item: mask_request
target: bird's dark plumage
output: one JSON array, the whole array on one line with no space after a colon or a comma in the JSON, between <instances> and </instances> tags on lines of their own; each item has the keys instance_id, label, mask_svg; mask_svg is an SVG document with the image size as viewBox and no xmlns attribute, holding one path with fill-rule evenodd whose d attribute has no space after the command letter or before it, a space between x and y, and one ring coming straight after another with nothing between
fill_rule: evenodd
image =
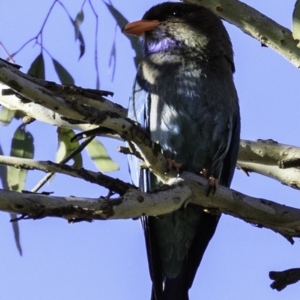
<instances>
[{"instance_id":1,"label":"bird's dark plumage","mask_svg":"<svg viewBox=\"0 0 300 300\"><path fill-rule=\"evenodd\" d=\"M139 66L129 106L128 116L142 125L150 134L153 141L159 141L166 156L182 164L185 170L192 172L205 169L208 176L212 176L225 186L230 186L237 158L239 143L240 121L238 100L232 76L234 71L233 52L229 37L220 19L206 8L192 4L167 2L156 6L147 11L141 21L130 23L124 29L125 33L141 35L144 49L144 57ZM220 216L205 213L200 206L190 204L178 211L158 217L145 217L142 221L145 232L151 279L153 283L152 300L188 300L188 291L192 284L198 267L208 244L215 231ZM134 183L146 191L160 184L146 170L140 171L138 159L131 157L129 160L131 176Z\"/></svg>"}]
</instances>

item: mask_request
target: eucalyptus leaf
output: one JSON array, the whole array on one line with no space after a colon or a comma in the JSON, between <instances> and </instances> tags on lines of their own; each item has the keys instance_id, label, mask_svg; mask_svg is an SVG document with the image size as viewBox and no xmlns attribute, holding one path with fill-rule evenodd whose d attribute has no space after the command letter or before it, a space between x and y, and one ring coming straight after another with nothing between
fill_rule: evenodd
<instances>
[{"instance_id":1,"label":"eucalyptus leaf","mask_svg":"<svg viewBox=\"0 0 300 300\"><path fill-rule=\"evenodd\" d=\"M15 115L15 113L16 111L11 110L3 106L2 107L0 114L0 123L1 125L6 126L10 124Z\"/></svg>"},{"instance_id":2,"label":"eucalyptus leaf","mask_svg":"<svg viewBox=\"0 0 300 300\"><path fill-rule=\"evenodd\" d=\"M117 24L122 32L123 27L128 23L128 21L121 12L114 7L111 3L107 3L104 1L103 1L107 7L113 17L117 23ZM137 38L133 36L125 35L129 40L131 44L131 46L134 51L136 55L135 59L134 57L134 62L137 69L139 63L143 57L141 47L138 38Z\"/></svg>"},{"instance_id":3,"label":"eucalyptus leaf","mask_svg":"<svg viewBox=\"0 0 300 300\"><path fill-rule=\"evenodd\" d=\"M60 162L68 155L73 151L78 148L79 144L79 142L71 142L71 138L74 137L75 134L73 130L66 128L59 128L57 129L58 137L58 147L56 155L56 162ZM73 162L74 160L73 166L77 168L81 168L82 166L82 156L80 153L73 157Z\"/></svg>"},{"instance_id":4,"label":"eucalyptus leaf","mask_svg":"<svg viewBox=\"0 0 300 300\"><path fill-rule=\"evenodd\" d=\"M295 5L293 13L293 23L292 21L293 33L292 31L293 37L294 39L300 41L300 0L297 0L295 4ZM298 43L298 48L299 46L299 41Z\"/></svg>"},{"instance_id":5,"label":"eucalyptus leaf","mask_svg":"<svg viewBox=\"0 0 300 300\"><path fill-rule=\"evenodd\" d=\"M74 84L74 80L70 73L56 60L53 57L52 59L54 66L56 72L59 78L61 83L64 84L70 84L68 85Z\"/></svg>"},{"instance_id":6,"label":"eucalyptus leaf","mask_svg":"<svg viewBox=\"0 0 300 300\"><path fill-rule=\"evenodd\" d=\"M79 12L78 14L77 15L76 20L73 20L70 16L70 20L73 26L74 26L75 34L75 41L78 40L79 40L79 48L80 52L79 59L84 55L85 51L85 44L83 36L79 28L82 22L81 23L80 21L82 17L82 21L83 21L83 11L81 18L80 16L78 17Z\"/></svg>"},{"instance_id":7,"label":"eucalyptus leaf","mask_svg":"<svg viewBox=\"0 0 300 300\"><path fill-rule=\"evenodd\" d=\"M12 141L11 147L11 151L10 155L13 157L32 159L34 154L34 141L33 137L30 132L26 131L25 125L22 125L18 127L14 134ZM25 182L27 174L27 170L13 167L8 167L7 179L8 185L10 190L17 191L22 191L25 186Z\"/></svg>"},{"instance_id":8,"label":"eucalyptus leaf","mask_svg":"<svg viewBox=\"0 0 300 300\"><path fill-rule=\"evenodd\" d=\"M13 231L14 235L15 243L18 251L21 256L22 256L22 248L20 240L20 231L18 222L12 222ZM2 184L2 188L5 190L9 190L9 188L7 180L7 166L3 165L0 165L0 177ZM17 218L17 214L11 213L10 215L11 219L13 219ZM0 155L4 155L1 145L0 146Z\"/></svg>"},{"instance_id":9,"label":"eucalyptus leaf","mask_svg":"<svg viewBox=\"0 0 300 300\"><path fill-rule=\"evenodd\" d=\"M75 23L78 28L80 27L83 22L84 18L84 13L82 9L78 12L78 13L75 19Z\"/></svg>"},{"instance_id":10,"label":"eucalyptus leaf","mask_svg":"<svg viewBox=\"0 0 300 300\"><path fill-rule=\"evenodd\" d=\"M115 171L119 169L119 167L111 158L108 154L103 144L96 139L94 139L87 145L86 150L98 169L102 172L110 172Z\"/></svg>"},{"instance_id":11,"label":"eucalyptus leaf","mask_svg":"<svg viewBox=\"0 0 300 300\"><path fill-rule=\"evenodd\" d=\"M32 63L27 73L27 74L32 76L36 78L39 78L45 80L45 67L44 58L42 52L41 52Z\"/></svg>"}]
</instances>

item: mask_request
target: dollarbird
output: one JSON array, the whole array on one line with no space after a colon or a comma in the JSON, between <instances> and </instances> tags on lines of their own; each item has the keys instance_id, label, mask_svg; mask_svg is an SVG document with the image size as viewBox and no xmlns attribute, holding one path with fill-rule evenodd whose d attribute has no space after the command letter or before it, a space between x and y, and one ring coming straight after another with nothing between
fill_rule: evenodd
<instances>
[{"instance_id":1,"label":"dollarbird","mask_svg":"<svg viewBox=\"0 0 300 300\"><path fill-rule=\"evenodd\" d=\"M209 179L208 190L211 191L218 183L227 187L231 184L238 155L240 131L240 118L238 98L233 79L234 67L232 46L227 31L219 18L210 10L194 4L166 2L153 7L144 14L142 20L130 23L124 27L123 32L140 37L144 55L139 65L128 110L128 117L140 124L153 141L159 143L165 156L181 164L183 170L191 172L201 172ZM148 216L142 218L142 223L144 228L152 287L151 300L189 300L188 292L191 287L204 253L216 229L220 216L205 212L202 207L191 203L177 211L156 217ZM149 171L140 169L140 160L132 156L128 159L132 182L146 192L159 187L160 183Z\"/></svg>"}]
</instances>

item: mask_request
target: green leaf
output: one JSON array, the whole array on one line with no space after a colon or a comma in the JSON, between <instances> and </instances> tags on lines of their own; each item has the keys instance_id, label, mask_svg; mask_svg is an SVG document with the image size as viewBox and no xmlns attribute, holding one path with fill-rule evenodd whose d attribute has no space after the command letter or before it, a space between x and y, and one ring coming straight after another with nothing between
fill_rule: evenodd
<instances>
[{"instance_id":1,"label":"green leaf","mask_svg":"<svg viewBox=\"0 0 300 300\"><path fill-rule=\"evenodd\" d=\"M17 249L20 255L22 256L22 249L20 239L20 233L19 226L18 222L12 222L14 237ZM2 188L5 190L9 190L9 188L7 180L7 166L1 165L0 168L0 177L2 184ZM11 219L13 219L17 218L17 215L12 213L10 215ZM0 146L0 155L4 155L1 145Z\"/></svg>"},{"instance_id":2,"label":"green leaf","mask_svg":"<svg viewBox=\"0 0 300 300\"><path fill-rule=\"evenodd\" d=\"M30 132L25 131L25 125L22 125L18 127L13 137L11 148L11 152L10 155L14 157L33 159L34 151L33 137ZM8 175L7 179L10 190L17 191L22 191L25 186L25 182L27 174L27 170L23 169L19 169L14 167L8 167Z\"/></svg>"},{"instance_id":3,"label":"green leaf","mask_svg":"<svg viewBox=\"0 0 300 300\"><path fill-rule=\"evenodd\" d=\"M10 124L15 115L15 113L16 111L11 110L3 106L2 105L2 109L0 113L0 121L1 125L6 126Z\"/></svg>"},{"instance_id":4,"label":"green leaf","mask_svg":"<svg viewBox=\"0 0 300 300\"><path fill-rule=\"evenodd\" d=\"M83 22L84 18L84 13L82 9L78 12L78 13L75 19L76 26L79 28Z\"/></svg>"},{"instance_id":5,"label":"green leaf","mask_svg":"<svg viewBox=\"0 0 300 300\"><path fill-rule=\"evenodd\" d=\"M115 80L114 79L115 72L116 68L116 56L117 58L116 53L116 31L115 29L114 40L112 46L112 48L110 54L109 63L109 67L112 67L112 76L111 81ZM117 30L117 27L116 28Z\"/></svg>"},{"instance_id":6,"label":"green leaf","mask_svg":"<svg viewBox=\"0 0 300 300\"><path fill-rule=\"evenodd\" d=\"M121 31L122 31L123 27L128 23L128 21L119 10L116 9L111 3L107 3L104 1L103 1L107 7L113 17L117 23ZM141 60L143 56L140 44L138 38L129 35L125 35L129 40L131 44L131 46L134 51L136 55L136 56L134 59L135 65L137 69L139 63Z\"/></svg>"},{"instance_id":7,"label":"green leaf","mask_svg":"<svg viewBox=\"0 0 300 300\"><path fill-rule=\"evenodd\" d=\"M300 0L297 0L295 4L294 10L293 13L293 25L292 23L293 31L293 38L296 40L300 41ZM298 48L299 46L299 41L298 43Z\"/></svg>"},{"instance_id":8,"label":"green leaf","mask_svg":"<svg viewBox=\"0 0 300 300\"><path fill-rule=\"evenodd\" d=\"M8 190L9 188L7 181L7 166L3 165L0 165L0 178L2 183L2 187L3 189ZM4 155L3 149L2 148L0 144L0 155Z\"/></svg>"},{"instance_id":9,"label":"green leaf","mask_svg":"<svg viewBox=\"0 0 300 300\"><path fill-rule=\"evenodd\" d=\"M120 28L122 30L125 25L129 22L123 14L118 10L110 3L105 3L107 2L103 1L112 15L115 20Z\"/></svg>"},{"instance_id":10,"label":"green leaf","mask_svg":"<svg viewBox=\"0 0 300 300\"><path fill-rule=\"evenodd\" d=\"M61 83L64 84L74 84L74 80L70 73L56 60L53 57L52 59L54 66L56 72L59 78Z\"/></svg>"},{"instance_id":11,"label":"green leaf","mask_svg":"<svg viewBox=\"0 0 300 300\"><path fill-rule=\"evenodd\" d=\"M57 129L58 135L58 149L56 155L56 162L60 162L68 155L73 151L78 148L79 144L79 142L71 142L71 138L74 137L75 134L73 130L66 128L59 128ZM81 168L82 166L82 157L81 153L80 153L73 157L73 162L74 160L73 166L77 168Z\"/></svg>"},{"instance_id":12,"label":"green leaf","mask_svg":"<svg viewBox=\"0 0 300 300\"><path fill-rule=\"evenodd\" d=\"M100 142L96 139L95 139L90 143L88 144L86 148L89 155L95 164L98 169L102 172L108 172L115 171L119 169L119 166L111 159L102 143Z\"/></svg>"},{"instance_id":13,"label":"green leaf","mask_svg":"<svg viewBox=\"0 0 300 300\"><path fill-rule=\"evenodd\" d=\"M45 65L43 56L42 52L41 52L32 63L27 73L27 74L32 76L36 78L39 78L45 80Z\"/></svg>"},{"instance_id":14,"label":"green leaf","mask_svg":"<svg viewBox=\"0 0 300 300\"><path fill-rule=\"evenodd\" d=\"M80 12L79 12L76 17L76 20L73 20L70 16L70 20L73 26L74 26L75 34L75 41L78 40L79 40L79 44L80 54L79 59L84 55L85 51L85 44L82 33L81 34L80 28L79 28L83 20L83 12L82 11L82 16L79 15L81 15ZM82 20L80 23L81 18Z\"/></svg>"},{"instance_id":15,"label":"green leaf","mask_svg":"<svg viewBox=\"0 0 300 300\"><path fill-rule=\"evenodd\" d=\"M84 55L85 51L85 44L82 33L81 32L80 30L79 32L78 39L80 43L79 46L80 52L79 59Z\"/></svg>"},{"instance_id":16,"label":"green leaf","mask_svg":"<svg viewBox=\"0 0 300 300\"><path fill-rule=\"evenodd\" d=\"M14 237L17 249L20 255L21 257L22 255L22 249L20 239L20 232L18 222L12 222L13 231L14 233ZM11 220L13 219L16 219L18 217L17 214L13 213L10 214Z\"/></svg>"}]
</instances>

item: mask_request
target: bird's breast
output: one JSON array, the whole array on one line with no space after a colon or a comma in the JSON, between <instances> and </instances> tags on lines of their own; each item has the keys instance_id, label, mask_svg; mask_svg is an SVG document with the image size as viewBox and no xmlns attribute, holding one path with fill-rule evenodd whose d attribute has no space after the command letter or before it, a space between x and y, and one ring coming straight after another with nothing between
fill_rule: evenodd
<instances>
[{"instance_id":1,"label":"bird's breast","mask_svg":"<svg viewBox=\"0 0 300 300\"><path fill-rule=\"evenodd\" d=\"M204 161L211 161L217 149L216 146L219 142L219 137L213 137L223 132L226 137L230 128L231 116L232 112L231 107L234 103L238 103L234 97L227 97L228 94L224 82L232 82L232 76L229 76L225 81L215 72L207 69L206 65L193 64L184 60L180 61L179 57L175 56L162 63L160 59L144 61L141 68L142 76L145 80L150 110L148 115L149 120L148 124L152 139L160 143L163 149L172 154L172 157L184 164L191 165L197 164L196 168L201 168ZM211 154L205 154L211 152Z\"/></svg>"}]
</instances>

